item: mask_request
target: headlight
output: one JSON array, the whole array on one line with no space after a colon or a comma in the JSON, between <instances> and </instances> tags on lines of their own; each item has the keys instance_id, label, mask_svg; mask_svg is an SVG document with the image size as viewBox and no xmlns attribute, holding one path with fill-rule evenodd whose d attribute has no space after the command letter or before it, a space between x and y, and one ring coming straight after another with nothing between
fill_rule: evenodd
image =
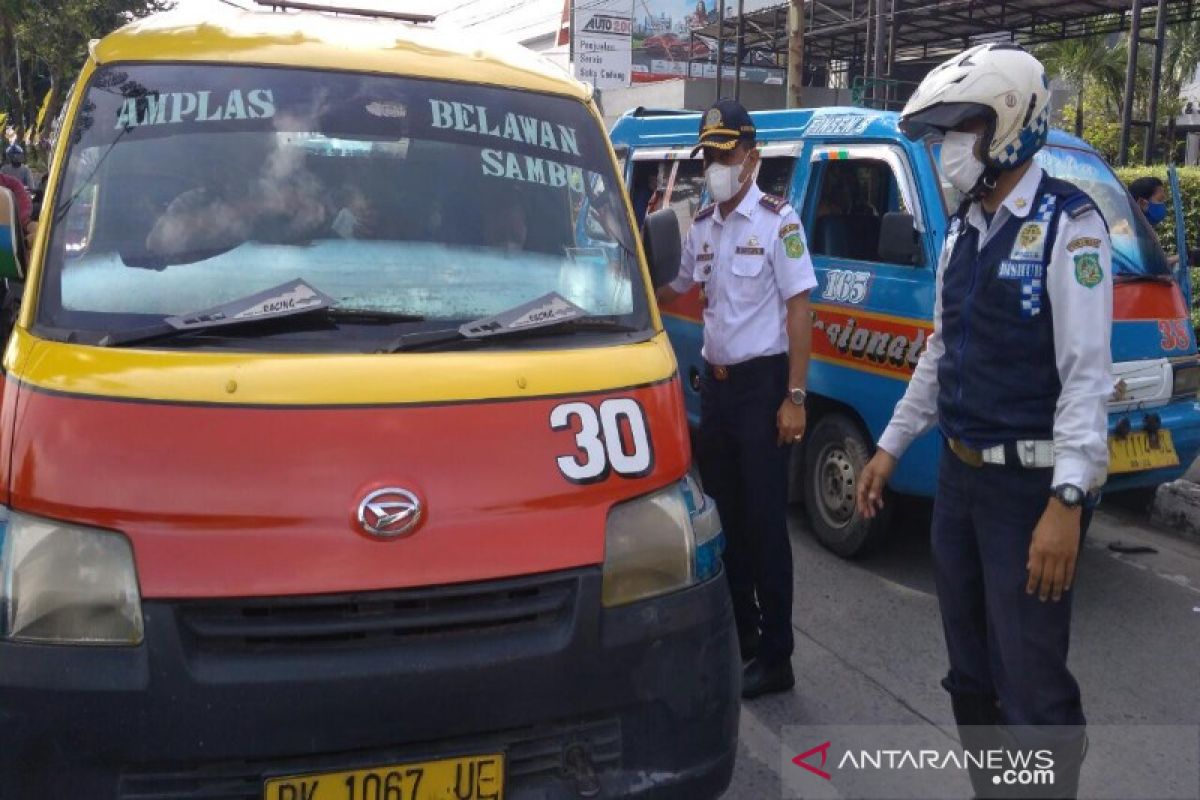
<instances>
[{"instance_id":1,"label":"headlight","mask_svg":"<svg viewBox=\"0 0 1200 800\"><path fill-rule=\"evenodd\" d=\"M1173 380L1172 397L1176 399L1196 396L1200 391L1200 364L1192 363L1173 363Z\"/></svg>"},{"instance_id":2,"label":"headlight","mask_svg":"<svg viewBox=\"0 0 1200 800\"><path fill-rule=\"evenodd\" d=\"M128 540L119 533L68 524L8 511L4 526L0 531L0 573L2 577L3 637L17 641L64 644L136 645L143 640L143 621L132 551Z\"/></svg>"},{"instance_id":3,"label":"headlight","mask_svg":"<svg viewBox=\"0 0 1200 800\"><path fill-rule=\"evenodd\" d=\"M714 503L689 476L675 485L651 494L614 506L608 517L602 594L604 606L616 606L674 591L713 577L719 573L724 542L720 520Z\"/></svg>"},{"instance_id":4,"label":"headlight","mask_svg":"<svg viewBox=\"0 0 1200 800\"><path fill-rule=\"evenodd\" d=\"M666 489L616 505L610 510L607 522L602 598L604 606L616 606L683 588L693 582L694 566L694 542L687 506L680 483Z\"/></svg>"}]
</instances>

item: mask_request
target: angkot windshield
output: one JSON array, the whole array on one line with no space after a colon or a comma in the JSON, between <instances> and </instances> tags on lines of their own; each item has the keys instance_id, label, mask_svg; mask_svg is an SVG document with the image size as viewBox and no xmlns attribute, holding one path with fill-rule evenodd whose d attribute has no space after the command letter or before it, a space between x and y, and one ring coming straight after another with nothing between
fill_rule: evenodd
<instances>
[{"instance_id":1,"label":"angkot windshield","mask_svg":"<svg viewBox=\"0 0 1200 800\"><path fill-rule=\"evenodd\" d=\"M212 307L299 280L328 296L339 310L380 312L369 324L329 324L326 317L298 316L280 336L307 349L365 349L405 332L490 316L554 292L619 330L649 331L649 312L619 183L613 175L603 131L578 101L513 90L401 78L274 68L147 65L104 67L95 74L76 120L64 182L58 196L36 323L40 334L86 342L159 324L166 318ZM261 331L240 341L233 327L202 336L206 344L256 349L270 346ZM552 337L523 346L554 343Z\"/></svg>"},{"instance_id":2,"label":"angkot windshield","mask_svg":"<svg viewBox=\"0 0 1200 800\"><path fill-rule=\"evenodd\" d=\"M1034 156L1038 163L1052 176L1069 182L1085 192L1094 200L1108 226L1113 247L1113 272L1118 276L1170 275L1171 271L1157 237L1145 217L1134 205L1126 189L1106 163L1095 153L1064 147L1047 147Z\"/></svg>"}]
</instances>

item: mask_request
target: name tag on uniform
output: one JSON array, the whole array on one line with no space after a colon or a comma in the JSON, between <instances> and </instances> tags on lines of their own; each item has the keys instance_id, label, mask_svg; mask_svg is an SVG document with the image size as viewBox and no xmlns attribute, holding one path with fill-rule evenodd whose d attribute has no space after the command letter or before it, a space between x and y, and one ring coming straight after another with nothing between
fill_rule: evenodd
<instances>
[{"instance_id":1,"label":"name tag on uniform","mask_svg":"<svg viewBox=\"0 0 1200 800\"><path fill-rule=\"evenodd\" d=\"M710 252L708 253L702 253L695 256L695 260L699 262L712 261L715 257L715 253Z\"/></svg>"},{"instance_id":2,"label":"name tag on uniform","mask_svg":"<svg viewBox=\"0 0 1200 800\"><path fill-rule=\"evenodd\" d=\"M1043 264L1039 261L1019 261L1007 260L1000 264L997 274L1000 279L1011 280L1022 280L1041 279L1043 275Z\"/></svg>"},{"instance_id":3,"label":"name tag on uniform","mask_svg":"<svg viewBox=\"0 0 1200 800\"><path fill-rule=\"evenodd\" d=\"M757 247L747 246L737 246L734 252L738 255L765 255L765 250L762 246Z\"/></svg>"}]
</instances>

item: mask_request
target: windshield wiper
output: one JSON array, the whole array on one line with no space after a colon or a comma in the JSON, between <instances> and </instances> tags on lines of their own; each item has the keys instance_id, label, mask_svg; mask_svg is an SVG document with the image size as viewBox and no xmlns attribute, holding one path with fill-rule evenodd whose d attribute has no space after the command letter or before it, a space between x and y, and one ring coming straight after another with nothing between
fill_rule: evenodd
<instances>
[{"instance_id":1,"label":"windshield wiper","mask_svg":"<svg viewBox=\"0 0 1200 800\"><path fill-rule=\"evenodd\" d=\"M103 346L118 346L157 340L168 340L218 329L253 326L261 329L255 333L277 333L280 328L279 322L284 319L303 318L306 324L314 317L320 316L333 325L342 322L377 324L422 321L422 316L371 309L342 308L335 306L330 298L298 278L283 285L211 308L187 314L165 318L159 323L148 327L111 332L102 336L96 344ZM239 331L239 335L251 335L251 331Z\"/></svg>"},{"instance_id":2,"label":"windshield wiper","mask_svg":"<svg viewBox=\"0 0 1200 800\"><path fill-rule=\"evenodd\" d=\"M491 317L465 323L457 328L413 332L399 337L378 352L393 353L450 345L468 347L525 340L550 333L581 332L633 333L639 330L607 317L589 316L586 311L554 292Z\"/></svg>"}]
</instances>

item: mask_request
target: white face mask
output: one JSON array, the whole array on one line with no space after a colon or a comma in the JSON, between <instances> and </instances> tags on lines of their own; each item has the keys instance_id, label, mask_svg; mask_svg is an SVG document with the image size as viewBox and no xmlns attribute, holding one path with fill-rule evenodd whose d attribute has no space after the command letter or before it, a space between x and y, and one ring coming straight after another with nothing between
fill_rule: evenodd
<instances>
[{"instance_id":1,"label":"white face mask","mask_svg":"<svg viewBox=\"0 0 1200 800\"><path fill-rule=\"evenodd\" d=\"M985 165L975 156L975 149L979 138L978 134L952 131L945 134L940 153L942 171L949 182L962 193L969 195L976 186L985 169Z\"/></svg>"},{"instance_id":2,"label":"white face mask","mask_svg":"<svg viewBox=\"0 0 1200 800\"><path fill-rule=\"evenodd\" d=\"M726 165L715 163L709 165L705 171L705 180L710 195L715 202L723 203L735 196L742 186L742 182L738 180L740 174L744 166L744 162L736 164Z\"/></svg>"}]
</instances>

